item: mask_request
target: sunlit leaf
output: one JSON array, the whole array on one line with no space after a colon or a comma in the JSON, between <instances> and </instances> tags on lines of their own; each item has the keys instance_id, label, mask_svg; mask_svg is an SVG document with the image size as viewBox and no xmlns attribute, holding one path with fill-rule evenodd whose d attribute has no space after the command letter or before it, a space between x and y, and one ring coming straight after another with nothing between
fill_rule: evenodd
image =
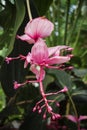
<instances>
[{"instance_id":1,"label":"sunlit leaf","mask_svg":"<svg viewBox=\"0 0 87 130\"><path fill-rule=\"evenodd\" d=\"M0 13L0 25L3 29L3 33L1 33L0 38L0 56L4 57L6 56L12 51L16 35L18 29L22 22L24 18L25 12L25 8L23 0L19 1L21 0L16 0L15 3L16 4L13 4L8 1L6 1L5 9L1 11L3 12Z\"/></svg>"}]
</instances>

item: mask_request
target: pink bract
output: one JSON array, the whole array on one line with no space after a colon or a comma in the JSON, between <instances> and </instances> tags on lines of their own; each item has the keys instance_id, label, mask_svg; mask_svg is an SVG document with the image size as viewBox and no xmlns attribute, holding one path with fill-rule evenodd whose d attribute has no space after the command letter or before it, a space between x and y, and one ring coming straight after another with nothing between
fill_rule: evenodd
<instances>
[{"instance_id":1,"label":"pink bract","mask_svg":"<svg viewBox=\"0 0 87 130\"><path fill-rule=\"evenodd\" d=\"M54 28L53 22L52 24L48 19L47 19L44 17L38 17L40 18L36 18L28 22L25 28L24 34L25 32L25 34L21 36L17 36L18 38L31 44L36 42L38 39L39 38L44 38L50 35Z\"/></svg>"}]
</instances>

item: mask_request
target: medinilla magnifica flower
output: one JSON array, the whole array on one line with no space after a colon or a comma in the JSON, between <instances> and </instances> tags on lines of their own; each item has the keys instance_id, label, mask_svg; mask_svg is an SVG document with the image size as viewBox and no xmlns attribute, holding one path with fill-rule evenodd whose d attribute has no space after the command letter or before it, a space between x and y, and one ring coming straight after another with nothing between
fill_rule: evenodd
<instances>
[{"instance_id":1,"label":"medinilla magnifica flower","mask_svg":"<svg viewBox=\"0 0 87 130\"><path fill-rule=\"evenodd\" d=\"M50 47L51 48L47 47L47 46L43 39L39 38L35 45L32 47L31 52L30 54L30 51L26 57L25 63L24 65L25 69L30 62L31 66L30 68L33 73L35 73L36 77L41 79L41 80L43 79L45 75L45 71L44 69L45 67L50 68L56 68L58 67L52 65L58 64L59 65L66 62L70 60L70 55L62 56L60 54L61 49L66 49L70 47L66 46L62 46Z\"/></svg>"}]
</instances>

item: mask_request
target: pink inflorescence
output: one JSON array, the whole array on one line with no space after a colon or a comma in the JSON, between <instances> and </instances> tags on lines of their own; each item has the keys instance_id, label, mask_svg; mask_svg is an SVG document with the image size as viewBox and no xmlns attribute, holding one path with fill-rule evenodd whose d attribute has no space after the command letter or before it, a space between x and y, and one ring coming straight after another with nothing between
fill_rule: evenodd
<instances>
[{"instance_id":1,"label":"pink inflorescence","mask_svg":"<svg viewBox=\"0 0 87 130\"><path fill-rule=\"evenodd\" d=\"M50 107L50 103L55 103L59 108L60 104L58 102L57 104L55 100L49 100L48 101L47 96L56 95L60 93L64 93L68 91L67 87L66 86L61 90L54 93L47 93L45 94L44 90L43 81L45 77L46 73L45 72L45 68L49 69L50 68L55 69L59 69L64 70L64 65L65 64L62 64L67 62L71 59L72 55L71 54L67 54L66 56L61 55L61 50L66 50L64 51L71 52L72 50L72 48L68 46L62 45L63 46L47 47L45 40L43 39L51 34L54 28L54 25L49 20L44 17L40 17L32 20L27 24L25 28L24 35L20 36L18 36L16 37L31 44L31 43L35 43L34 44L32 48L30 53L29 51L28 54L26 56L20 55L17 57L12 57L14 58L8 57L6 57L5 61L9 64L10 61L20 59L20 60L24 60L24 68L26 68L30 63L30 70L35 74L36 78L36 80L28 80L23 83L17 83L17 81L14 82L14 89L16 89L28 83L39 83L40 90L41 96L42 94L42 99L36 103L35 107L33 108L33 112L37 110L39 114L40 113L41 113L43 108L45 108L45 111L43 115L44 120L46 118L46 114L49 113L51 116L53 120L54 120L61 117L59 114L53 112L53 110L51 106ZM72 67L67 67L69 68L65 68L66 69L72 69ZM55 66L56 65L58 66Z\"/></svg>"}]
</instances>

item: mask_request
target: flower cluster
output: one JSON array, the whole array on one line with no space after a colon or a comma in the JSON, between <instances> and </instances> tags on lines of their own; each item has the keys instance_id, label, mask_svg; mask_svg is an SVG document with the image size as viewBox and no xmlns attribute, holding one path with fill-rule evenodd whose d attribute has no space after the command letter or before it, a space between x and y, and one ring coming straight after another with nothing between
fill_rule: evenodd
<instances>
[{"instance_id":1,"label":"flower cluster","mask_svg":"<svg viewBox=\"0 0 87 130\"><path fill-rule=\"evenodd\" d=\"M39 102L38 101L33 109L33 111L39 110L37 111L40 113L41 113L43 108L45 108L45 111L43 115L43 118L46 118L46 113L49 113L53 119L59 118L61 116L58 114L54 113L52 108L49 104L52 102L56 102L53 100L47 100L47 96L54 95L68 91L67 87L66 86L61 90L57 92L53 93L49 93L45 94L44 90L43 81L45 77L46 74L45 69L46 68L60 69L64 68L63 65L63 63L65 63L69 61L72 55L67 54L69 55L63 56L61 54L61 50L69 51L73 51L71 50L73 49L68 46L64 46L66 45L51 47L47 47L46 42L44 39L45 38L48 36L50 36L54 28L54 25L49 20L44 17L38 17L40 18L36 18L28 22L25 28L24 35L20 36L17 36L17 38L18 38L29 43L30 44L34 44L31 50L26 56L20 55L17 57L12 58L10 57L6 57L6 59L7 63L8 63L13 60L18 59L24 60L24 68L26 68L30 63L30 70L35 74L36 78L36 80L28 80L23 83L17 83L17 81L14 82L14 88L16 89L28 83L39 83L40 92L42 96L42 98ZM45 104L41 105L43 101L43 103Z\"/></svg>"}]
</instances>

